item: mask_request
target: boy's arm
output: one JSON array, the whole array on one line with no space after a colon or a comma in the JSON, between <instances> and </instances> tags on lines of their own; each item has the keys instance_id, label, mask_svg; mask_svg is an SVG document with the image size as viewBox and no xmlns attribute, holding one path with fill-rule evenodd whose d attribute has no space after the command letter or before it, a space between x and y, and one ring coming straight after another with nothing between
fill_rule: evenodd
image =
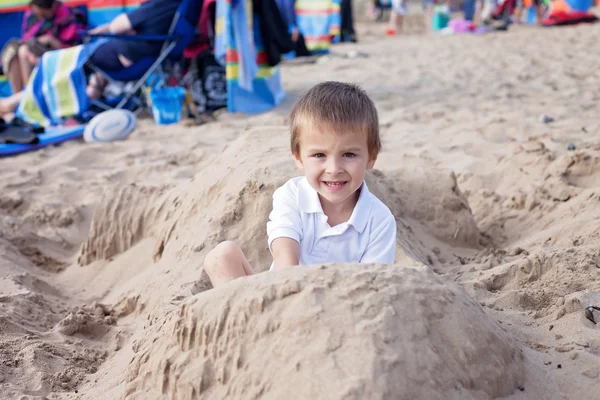
<instances>
[{"instance_id":1,"label":"boy's arm","mask_svg":"<svg viewBox=\"0 0 600 400\"><path fill-rule=\"evenodd\" d=\"M396 243L396 223L392 214L381 223L372 228L371 237L368 246L360 260L361 263L375 263L392 264L394 263Z\"/></svg>"},{"instance_id":2,"label":"boy's arm","mask_svg":"<svg viewBox=\"0 0 600 400\"><path fill-rule=\"evenodd\" d=\"M285 237L280 237L272 241L271 247L273 256L273 269L276 270L282 269L291 266L299 265L300 251L300 245L296 240Z\"/></svg>"},{"instance_id":3,"label":"boy's arm","mask_svg":"<svg viewBox=\"0 0 600 400\"><path fill-rule=\"evenodd\" d=\"M300 254L300 243L302 239L302 222L298 205L297 194L297 187L294 181L289 181L285 185L277 189L273 195L273 208L269 216L269 220L267 224L268 245L273 257L273 268L278 269L299 264Z\"/></svg>"}]
</instances>

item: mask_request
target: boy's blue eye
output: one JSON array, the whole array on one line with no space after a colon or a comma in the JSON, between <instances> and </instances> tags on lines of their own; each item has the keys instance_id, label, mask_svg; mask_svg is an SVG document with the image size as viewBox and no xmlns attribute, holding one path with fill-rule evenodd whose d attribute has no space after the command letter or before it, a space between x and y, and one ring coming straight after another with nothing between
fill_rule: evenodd
<instances>
[{"instance_id":1,"label":"boy's blue eye","mask_svg":"<svg viewBox=\"0 0 600 400\"><path fill-rule=\"evenodd\" d=\"M313 157L318 158L326 157L325 156L325 154L321 153L315 153L313 156Z\"/></svg>"},{"instance_id":2,"label":"boy's blue eye","mask_svg":"<svg viewBox=\"0 0 600 400\"><path fill-rule=\"evenodd\" d=\"M344 157L354 157L357 155L354 153L346 152L348 153L344 153Z\"/></svg>"}]
</instances>

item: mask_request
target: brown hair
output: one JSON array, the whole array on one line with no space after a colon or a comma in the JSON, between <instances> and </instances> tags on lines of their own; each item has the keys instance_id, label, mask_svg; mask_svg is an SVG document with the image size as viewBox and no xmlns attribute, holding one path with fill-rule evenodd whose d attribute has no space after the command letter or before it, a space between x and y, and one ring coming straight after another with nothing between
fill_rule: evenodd
<instances>
[{"instance_id":1,"label":"brown hair","mask_svg":"<svg viewBox=\"0 0 600 400\"><path fill-rule=\"evenodd\" d=\"M42 9L47 9L45 10L51 9L57 0L31 0L30 5L33 5L38 7Z\"/></svg>"},{"instance_id":2,"label":"brown hair","mask_svg":"<svg viewBox=\"0 0 600 400\"><path fill-rule=\"evenodd\" d=\"M340 135L347 131L366 133L369 155L372 159L376 158L381 148L377 110L373 102L359 86L353 84L331 81L327 81L316 85L301 97L292 109L290 117L291 127L291 149L294 156L300 153L300 135L303 130L311 126L320 129L328 129Z\"/></svg>"}]
</instances>

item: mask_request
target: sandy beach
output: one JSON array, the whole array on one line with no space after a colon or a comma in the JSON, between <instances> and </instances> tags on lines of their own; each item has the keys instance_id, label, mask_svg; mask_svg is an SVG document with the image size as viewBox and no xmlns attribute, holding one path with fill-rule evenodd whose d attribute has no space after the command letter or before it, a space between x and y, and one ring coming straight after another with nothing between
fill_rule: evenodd
<instances>
[{"instance_id":1,"label":"sandy beach","mask_svg":"<svg viewBox=\"0 0 600 400\"><path fill-rule=\"evenodd\" d=\"M585 306L600 305L600 75L598 71L600 24L550 29L523 27L482 35L383 37L385 25L359 24L360 43L335 45L332 54L312 64L283 65L282 75L287 97L281 106L257 117L217 112L215 121L199 126L158 126L145 118L127 141L102 144L73 142L0 161L0 399L264 399L299 398L356 399L600 399L600 328L584 317ZM257 270L267 270L271 261L264 230L274 190L298 172L289 153L287 117L291 106L300 94L322 80L358 82L376 101L384 148L367 180L370 189L395 213L398 229L396 265L335 265L292 268L283 272L259 274L211 291L202 267L205 254L223 239L238 241ZM542 114L552 117L552 123L539 119Z\"/></svg>"}]
</instances>

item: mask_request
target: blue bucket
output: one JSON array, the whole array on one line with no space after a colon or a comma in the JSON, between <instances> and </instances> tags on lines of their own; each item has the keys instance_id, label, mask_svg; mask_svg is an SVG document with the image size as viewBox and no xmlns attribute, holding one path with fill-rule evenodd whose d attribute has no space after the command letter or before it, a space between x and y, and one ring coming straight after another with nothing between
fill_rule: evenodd
<instances>
[{"instance_id":1,"label":"blue bucket","mask_svg":"<svg viewBox=\"0 0 600 400\"><path fill-rule=\"evenodd\" d=\"M182 108L186 93L182 87L165 87L161 88L153 88L150 92L149 96L152 104L153 117L156 124L161 125L166 125L180 122L182 118Z\"/></svg>"},{"instance_id":2,"label":"blue bucket","mask_svg":"<svg viewBox=\"0 0 600 400\"><path fill-rule=\"evenodd\" d=\"M435 6L432 17L432 30L436 32L441 30L447 27L450 20L450 15L447 6Z\"/></svg>"}]
</instances>

